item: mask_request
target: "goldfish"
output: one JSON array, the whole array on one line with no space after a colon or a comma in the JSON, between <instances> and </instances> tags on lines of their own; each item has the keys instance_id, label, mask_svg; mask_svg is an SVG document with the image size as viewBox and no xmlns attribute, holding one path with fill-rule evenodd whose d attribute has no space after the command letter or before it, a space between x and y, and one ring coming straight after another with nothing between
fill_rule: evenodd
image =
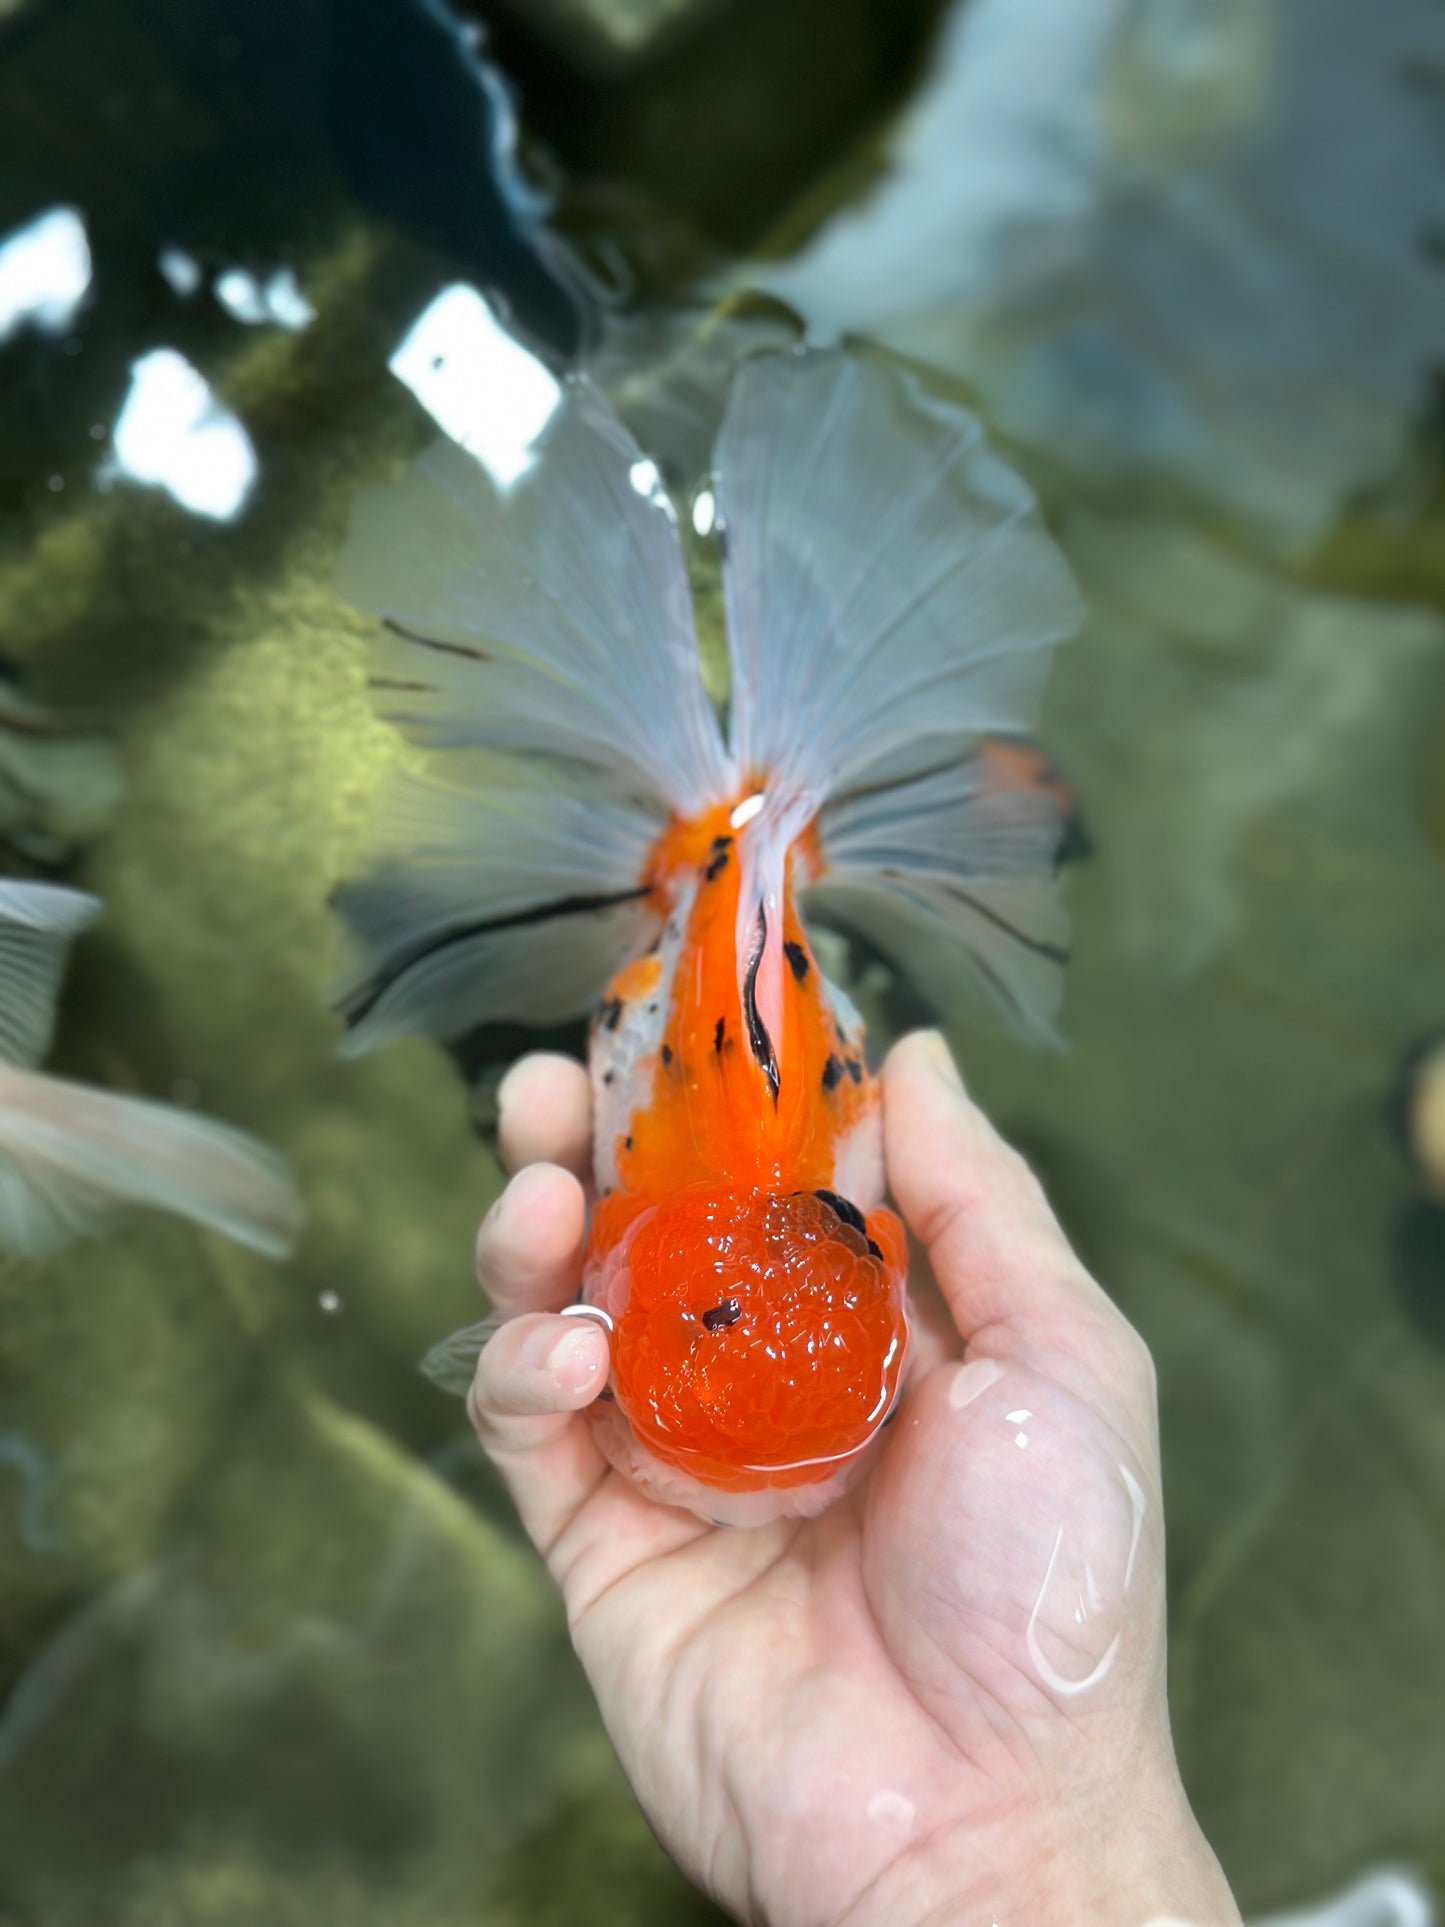
<instances>
[{"instance_id":1,"label":"goldfish","mask_svg":"<svg viewBox=\"0 0 1445 1927\"><path fill-rule=\"evenodd\" d=\"M1066 928L1052 879L1062 814L1050 766L996 751L1028 730L1055 648L1079 623L1077 590L1024 481L992 452L978 419L894 364L845 352L793 350L747 358L733 377L708 479L722 579L729 675L725 729L705 685L678 516L655 467L586 379L569 377L522 473L501 481L454 443L438 442L399 483L360 498L340 568L342 593L382 622L375 687L383 715L441 757L442 768L403 779L385 811L379 862L335 899L361 953L337 996L353 1052L410 1032L452 1040L489 1021L551 1022L589 1008L595 1183L578 1307L611 1329L610 1382L588 1414L607 1460L656 1500L731 1524L819 1513L858 1475L902 1391L910 1353L906 1235L885 1199L880 1096L858 1010L821 969L809 931L824 924L866 937L947 1011L978 997L1026 1031L1049 1033L1059 998Z\"/></svg>"},{"instance_id":2,"label":"goldfish","mask_svg":"<svg viewBox=\"0 0 1445 1927\"><path fill-rule=\"evenodd\" d=\"M51 1043L61 978L71 941L94 921L102 907L94 896L47 882L0 880L0 1247L28 1256L46 1256L74 1237L97 1231L114 1204L147 1204L185 1217L273 1257L283 1256L294 1240L302 1211L288 1170L278 1154L239 1130L162 1102L113 1093L46 1074L38 1069Z\"/></svg>"}]
</instances>

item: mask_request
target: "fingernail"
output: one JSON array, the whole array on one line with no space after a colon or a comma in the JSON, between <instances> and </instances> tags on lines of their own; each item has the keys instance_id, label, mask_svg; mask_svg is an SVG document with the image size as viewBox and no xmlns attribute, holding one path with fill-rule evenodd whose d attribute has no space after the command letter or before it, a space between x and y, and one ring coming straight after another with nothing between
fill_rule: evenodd
<instances>
[{"instance_id":1,"label":"fingernail","mask_svg":"<svg viewBox=\"0 0 1445 1927\"><path fill-rule=\"evenodd\" d=\"M595 1380L604 1365L595 1327L590 1322L583 1328L574 1327L555 1339L546 1355L545 1367L561 1389L568 1391L582 1391Z\"/></svg>"},{"instance_id":2,"label":"fingernail","mask_svg":"<svg viewBox=\"0 0 1445 1927\"><path fill-rule=\"evenodd\" d=\"M936 1030L921 1032L921 1047L929 1067L940 1080L952 1090L960 1092L964 1089L962 1078L949 1046L942 1033Z\"/></svg>"}]
</instances>

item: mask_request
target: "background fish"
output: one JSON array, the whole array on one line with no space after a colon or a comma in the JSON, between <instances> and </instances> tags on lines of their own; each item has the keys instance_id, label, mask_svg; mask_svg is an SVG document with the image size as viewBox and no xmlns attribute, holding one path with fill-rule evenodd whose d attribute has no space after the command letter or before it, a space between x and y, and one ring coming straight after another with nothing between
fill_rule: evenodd
<instances>
[{"instance_id":1,"label":"background fish","mask_svg":"<svg viewBox=\"0 0 1445 1927\"><path fill-rule=\"evenodd\" d=\"M0 881L0 1246L30 1256L46 1255L72 1237L96 1230L110 1205L127 1201L169 1210L278 1258L290 1250L301 1221L301 1208L285 1164L275 1152L241 1132L163 1103L99 1090L37 1072L52 1039L59 985L69 944L101 911L97 898L51 884Z\"/></svg>"},{"instance_id":2,"label":"background fish","mask_svg":"<svg viewBox=\"0 0 1445 1927\"><path fill-rule=\"evenodd\" d=\"M976 419L884 363L837 353L789 353L752 358L735 378L713 459L731 685L726 737L704 689L677 521L653 466L588 383L571 382L520 478L503 487L459 448L438 444L398 487L363 498L341 568L343 592L382 617L387 637L377 684L389 716L422 744L468 755L465 786L410 779L393 798L386 862L337 897L364 955L339 997L355 1051L408 1031L453 1038L487 1020L553 1021L600 997L591 1037L599 1200L589 1234L583 1296L614 1325L612 1396L592 1412L604 1450L656 1497L729 1521L819 1511L840 1489L886 1418L904 1372L906 1251L901 1225L884 1207L880 1116L858 1015L817 966L808 919L862 933L945 1010L972 995L1027 1032L1049 1034L1060 990L1065 925L1051 883L1061 815L1047 763L1000 784L991 739L1027 731L1055 644L1078 624L1079 600L1024 483L991 453Z\"/></svg>"}]
</instances>

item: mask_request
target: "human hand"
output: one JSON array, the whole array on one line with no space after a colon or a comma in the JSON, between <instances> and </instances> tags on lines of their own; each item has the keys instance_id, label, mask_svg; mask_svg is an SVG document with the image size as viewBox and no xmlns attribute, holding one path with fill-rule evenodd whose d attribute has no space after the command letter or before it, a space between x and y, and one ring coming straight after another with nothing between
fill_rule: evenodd
<instances>
[{"instance_id":1,"label":"human hand","mask_svg":"<svg viewBox=\"0 0 1445 1927\"><path fill-rule=\"evenodd\" d=\"M913 1278L917 1346L904 1401L863 1481L821 1517L732 1530L653 1504L602 1460L582 1412L608 1378L608 1336L594 1321L557 1317L579 1285L591 1148L587 1076L576 1063L547 1055L522 1059L501 1087L500 1146L514 1177L478 1235L479 1276L507 1321L481 1354L469 1404L474 1424L565 1598L572 1635L624 1768L657 1834L684 1870L737 1917L778 1927L864 1927L956 1922L1002 1927L1136 1927L1166 1917L1214 1927L1240 1920L1222 1876L1190 1813L1175 1769L1165 1701L1163 1535L1153 1370L1145 1345L1072 1254L1031 1172L968 1100L941 1037L923 1032L896 1045L882 1074L889 1186L938 1283Z\"/></svg>"}]
</instances>

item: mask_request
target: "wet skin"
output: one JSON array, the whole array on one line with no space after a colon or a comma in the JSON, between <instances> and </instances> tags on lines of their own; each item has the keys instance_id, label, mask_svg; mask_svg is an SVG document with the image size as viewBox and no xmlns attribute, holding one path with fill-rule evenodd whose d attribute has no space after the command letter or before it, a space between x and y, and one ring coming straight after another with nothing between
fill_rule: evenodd
<instances>
[{"instance_id":1,"label":"wet skin","mask_svg":"<svg viewBox=\"0 0 1445 1927\"><path fill-rule=\"evenodd\" d=\"M1154 1375L1146 1347L1070 1251L1033 1176L969 1101L940 1038L925 1032L895 1046L882 1075L889 1188L923 1253L913 1272L921 1329L904 1402L865 1481L819 1519L726 1530L652 1503L602 1461L583 1413L607 1382L608 1336L591 1321L557 1315L576 1293L585 1225L590 1147L588 1082L580 1066L556 1057L524 1058L501 1088L501 1145L514 1177L478 1235L478 1273L497 1306L516 1313L483 1351L469 1403L474 1423L565 1597L572 1634L625 1769L658 1835L687 1872L739 1918L784 1927L1019 1920L1131 1927L1166 1916L1215 1927L1240 1919L1177 1781L1165 1704L1163 1546Z\"/></svg>"}]
</instances>

